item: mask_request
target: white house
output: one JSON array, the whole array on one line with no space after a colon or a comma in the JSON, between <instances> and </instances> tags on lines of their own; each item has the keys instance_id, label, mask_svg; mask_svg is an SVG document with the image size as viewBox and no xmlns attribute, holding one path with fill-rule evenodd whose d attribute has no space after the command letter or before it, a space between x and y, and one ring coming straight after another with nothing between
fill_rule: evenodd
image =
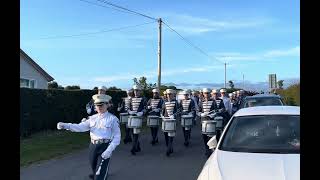
<instances>
[{"instance_id":1,"label":"white house","mask_svg":"<svg viewBox=\"0 0 320 180\"><path fill-rule=\"evenodd\" d=\"M52 81L55 79L52 77L46 72L33 60L22 50L20 48L20 87L34 88L39 89L47 89L48 87L48 82Z\"/></svg>"}]
</instances>

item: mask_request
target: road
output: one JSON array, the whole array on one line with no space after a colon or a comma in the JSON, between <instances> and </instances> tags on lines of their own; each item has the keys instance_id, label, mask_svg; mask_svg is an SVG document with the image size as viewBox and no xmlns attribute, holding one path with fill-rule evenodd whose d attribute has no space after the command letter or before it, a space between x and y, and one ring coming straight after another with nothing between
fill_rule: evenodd
<instances>
[{"instance_id":1,"label":"road","mask_svg":"<svg viewBox=\"0 0 320 180\"><path fill-rule=\"evenodd\" d=\"M196 180L206 160L201 133L200 124L198 123L192 130L191 141L189 147L186 148L183 144L183 133L180 125L177 126L177 132L173 142L174 153L169 157L165 156L166 149L163 132L159 129L158 135L160 143L153 147L150 143L151 139L150 130L144 131L141 133L140 140L142 151L135 156L131 155L130 151L132 144L123 144L123 142L117 147L111 158L108 180L181 180ZM89 180L88 174L90 173L90 169L88 157L88 149L84 149L57 159L50 160L36 164L20 169L20 180Z\"/></svg>"}]
</instances>

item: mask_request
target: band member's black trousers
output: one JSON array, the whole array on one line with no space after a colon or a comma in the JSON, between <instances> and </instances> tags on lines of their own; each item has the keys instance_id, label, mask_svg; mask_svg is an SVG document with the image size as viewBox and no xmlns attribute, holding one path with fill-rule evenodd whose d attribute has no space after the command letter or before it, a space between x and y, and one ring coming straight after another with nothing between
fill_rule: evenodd
<instances>
[{"instance_id":1,"label":"band member's black trousers","mask_svg":"<svg viewBox=\"0 0 320 180\"><path fill-rule=\"evenodd\" d=\"M210 139L211 137L208 136L204 134L202 134L204 144L205 148L205 153L208 157L210 155L212 151L210 150L207 144L207 143Z\"/></svg>"},{"instance_id":2,"label":"band member's black trousers","mask_svg":"<svg viewBox=\"0 0 320 180\"><path fill-rule=\"evenodd\" d=\"M155 142L158 138L157 139L158 129L160 128L156 127L150 127L151 131L152 141Z\"/></svg>"},{"instance_id":3,"label":"band member's black trousers","mask_svg":"<svg viewBox=\"0 0 320 180\"><path fill-rule=\"evenodd\" d=\"M128 141L132 141L132 136L133 132L132 134L133 129L132 128L128 128L126 124L125 126L125 139L123 140Z\"/></svg>"},{"instance_id":4,"label":"band member's black trousers","mask_svg":"<svg viewBox=\"0 0 320 180\"><path fill-rule=\"evenodd\" d=\"M109 167L109 162L110 158L104 160L101 166L100 173L99 175L95 175L98 170L102 160L101 154L106 150L109 145L109 143L98 144L94 144L90 143L89 148L89 159L92 171L94 176L94 180L107 180L107 178Z\"/></svg>"},{"instance_id":5,"label":"band member's black trousers","mask_svg":"<svg viewBox=\"0 0 320 180\"><path fill-rule=\"evenodd\" d=\"M185 143L188 143L190 139L191 133L191 128L188 129L190 130L186 130L186 128L184 127L182 127L183 132L184 136Z\"/></svg>"},{"instance_id":6,"label":"band member's black trousers","mask_svg":"<svg viewBox=\"0 0 320 180\"><path fill-rule=\"evenodd\" d=\"M133 142L132 151L137 152L141 150L140 147L139 138L139 134L133 134Z\"/></svg>"},{"instance_id":7,"label":"band member's black trousers","mask_svg":"<svg viewBox=\"0 0 320 180\"><path fill-rule=\"evenodd\" d=\"M167 153L168 152L172 153L173 151L173 138L175 137L171 137L167 135L169 134L166 132L164 132L167 149Z\"/></svg>"}]
</instances>

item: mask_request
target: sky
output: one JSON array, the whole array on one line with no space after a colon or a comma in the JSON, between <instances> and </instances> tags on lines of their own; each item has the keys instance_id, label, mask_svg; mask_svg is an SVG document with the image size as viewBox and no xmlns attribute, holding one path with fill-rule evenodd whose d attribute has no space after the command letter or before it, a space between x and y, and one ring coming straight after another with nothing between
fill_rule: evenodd
<instances>
[{"instance_id":1,"label":"sky","mask_svg":"<svg viewBox=\"0 0 320 180\"><path fill-rule=\"evenodd\" d=\"M244 75L245 85L267 83L269 74L277 73L277 79L291 80L300 78L300 2L296 0L284 0L280 1L272 0L246 0L238 1L226 0L222 1L216 0L178 0L174 1L164 0L159 1L141 0L110 0L109 2L138 12L157 19L161 17L163 21L162 28L162 84L176 84L183 88L186 84L195 88L200 84L224 84L224 63L227 63L227 81L232 80L238 85L242 84ZM157 83L158 61L158 23L154 20L141 16L119 10L104 3L99 0L20 0L20 47L61 85L79 85L84 89L91 89L96 86L104 85L108 87L115 86L124 89L130 88L133 84L132 78L146 76L149 83ZM168 28L165 23L194 45L201 49L201 51L191 46L175 33Z\"/></svg>"}]
</instances>

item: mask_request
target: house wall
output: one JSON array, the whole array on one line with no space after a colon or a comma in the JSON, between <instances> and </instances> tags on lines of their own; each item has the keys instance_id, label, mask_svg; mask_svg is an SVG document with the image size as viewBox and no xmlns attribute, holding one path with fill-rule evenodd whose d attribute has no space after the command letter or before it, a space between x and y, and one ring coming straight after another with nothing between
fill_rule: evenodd
<instances>
[{"instance_id":1,"label":"house wall","mask_svg":"<svg viewBox=\"0 0 320 180\"><path fill-rule=\"evenodd\" d=\"M27 62L26 62L25 58L21 53L20 55L20 78L28 79L32 79L35 80L35 88L40 89L47 89L48 87L48 83L45 77L32 66Z\"/></svg>"}]
</instances>

